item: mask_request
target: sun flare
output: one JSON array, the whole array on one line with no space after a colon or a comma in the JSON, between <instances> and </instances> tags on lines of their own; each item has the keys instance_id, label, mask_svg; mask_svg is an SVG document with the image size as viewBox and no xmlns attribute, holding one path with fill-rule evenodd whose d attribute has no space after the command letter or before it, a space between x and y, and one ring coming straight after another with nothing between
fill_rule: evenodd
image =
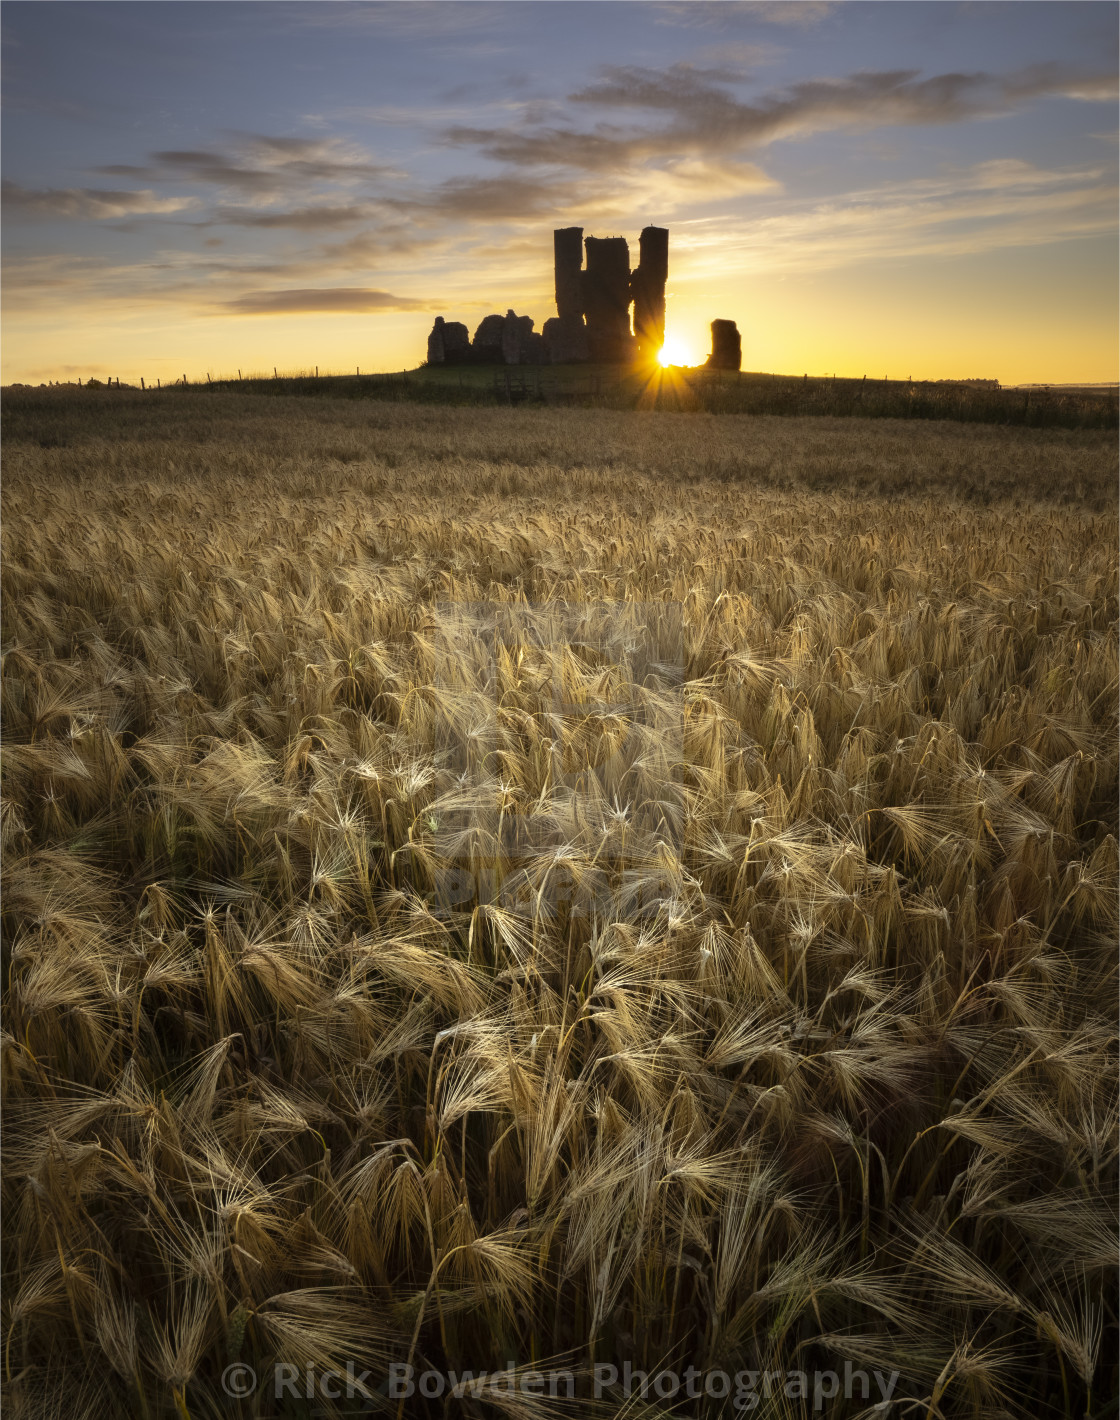
<instances>
[{"instance_id":1,"label":"sun flare","mask_svg":"<svg viewBox=\"0 0 1120 1420\"><path fill-rule=\"evenodd\" d=\"M692 350L678 338L668 336L665 341L658 355L659 364L664 367L673 366L689 366L697 363Z\"/></svg>"}]
</instances>

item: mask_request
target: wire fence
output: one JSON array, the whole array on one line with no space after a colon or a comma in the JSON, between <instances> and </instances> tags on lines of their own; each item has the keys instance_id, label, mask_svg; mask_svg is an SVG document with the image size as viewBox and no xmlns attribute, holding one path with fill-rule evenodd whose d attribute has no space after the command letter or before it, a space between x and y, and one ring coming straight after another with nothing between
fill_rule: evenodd
<instances>
[{"instance_id":1,"label":"wire fence","mask_svg":"<svg viewBox=\"0 0 1120 1420\"><path fill-rule=\"evenodd\" d=\"M415 371L369 374L320 374L319 368L291 373L250 374L189 380L186 374L170 382L141 378L138 384L123 384L119 377L91 378L77 385L88 390L159 392L169 391L389 400L437 404L506 405L540 404L758 415L945 420L1038 427L1117 428L1120 423L1117 387L1024 386L1001 388L994 382L939 382L802 375L798 377L706 369L660 369L602 366L523 366L422 367Z\"/></svg>"}]
</instances>

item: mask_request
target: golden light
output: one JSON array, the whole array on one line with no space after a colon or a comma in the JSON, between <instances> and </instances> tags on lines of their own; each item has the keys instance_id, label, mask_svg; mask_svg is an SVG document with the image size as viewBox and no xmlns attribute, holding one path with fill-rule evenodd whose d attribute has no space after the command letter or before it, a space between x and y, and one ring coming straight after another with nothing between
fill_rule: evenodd
<instances>
[{"instance_id":1,"label":"golden light","mask_svg":"<svg viewBox=\"0 0 1120 1420\"><path fill-rule=\"evenodd\" d=\"M696 363L692 351L684 342L677 338L668 336L665 341L659 353L658 358L660 365L664 367L673 366L689 366Z\"/></svg>"}]
</instances>

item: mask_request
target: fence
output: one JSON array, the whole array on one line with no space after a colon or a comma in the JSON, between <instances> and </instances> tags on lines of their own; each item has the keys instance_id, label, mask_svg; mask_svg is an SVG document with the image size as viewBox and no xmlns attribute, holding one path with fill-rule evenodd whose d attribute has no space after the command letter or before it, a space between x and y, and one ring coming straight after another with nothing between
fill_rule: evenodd
<instances>
[{"instance_id":1,"label":"fence","mask_svg":"<svg viewBox=\"0 0 1120 1420\"><path fill-rule=\"evenodd\" d=\"M999 387L993 383L922 382L802 376L795 377L702 368L656 370L605 366L525 366L433 368L373 375L320 375L319 371L288 375L255 376L189 381L185 375L165 387L158 378L154 386L141 379L139 390L146 393L170 390L387 400L438 404L515 405L523 403L759 415L849 417L963 421L1034 427L1116 428L1119 422L1117 388ZM126 391L137 388L116 379L86 381L86 388Z\"/></svg>"}]
</instances>

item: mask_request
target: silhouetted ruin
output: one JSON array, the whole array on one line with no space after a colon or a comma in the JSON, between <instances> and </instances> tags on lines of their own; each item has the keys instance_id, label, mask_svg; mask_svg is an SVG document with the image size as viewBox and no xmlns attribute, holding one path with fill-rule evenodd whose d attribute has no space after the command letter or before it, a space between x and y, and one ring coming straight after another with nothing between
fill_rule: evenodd
<instances>
[{"instance_id":1,"label":"silhouetted ruin","mask_svg":"<svg viewBox=\"0 0 1120 1420\"><path fill-rule=\"evenodd\" d=\"M573 227L554 231L554 242L555 300L558 320L563 321L573 320L582 322L584 312L582 275L583 255L582 228Z\"/></svg>"},{"instance_id":2,"label":"silhouetted ruin","mask_svg":"<svg viewBox=\"0 0 1120 1420\"><path fill-rule=\"evenodd\" d=\"M472 342L471 351L473 363L494 364L503 363L503 337L506 317L494 314L484 318L477 328Z\"/></svg>"},{"instance_id":3,"label":"silhouetted ruin","mask_svg":"<svg viewBox=\"0 0 1120 1420\"><path fill-rule=\"evenodd\" d=\"M429 364L447 363L455 363L471 348L468 326L458 322L447 322L439 316L428 339L428 353L427 360Z\"/></svg>"},{"instance_id":4,"label":"silhouetted ruin","mask_svg":"<svg viewBox=\"0 0 1120 1420\"><path fill-rule=\"evenodd\" d=\"M595 363L623 363L634 356L636 349L630 326L630 270L628 245L624 237L600 239L589 237L585 239L586 265L582 278L583 312L586 322L591 358Z\"/></svg>"},{"instance_id":5,"label":"silhouetted ruin","mask_svg":"<svg viewBox=\"0 0 1120 1420\"><path fill-rule=\"evenodd\" d=\"M564 364L584 362L590 359L590 350L583 315L583 244L581 227L556 229L554 233L554 258L556 317L546 320L542 333L549 363Z\"/></svg>"},{"instance_id":6,"label":"silhouetted ruin","mask_svg":"<svg viewBox=\"0 0 1120 1420\"><path fill-rule=\"evenodd\" d=\"M640 262L631 279L631 291L634 302L634 329L641 356L655 359L664 344L665 314L665 289L668 272L668 229L648 226L640 234Z\"/></svg>"},{"instance_id":7,"label":"silhouetted ruin","mask_svg":"<svg viewBox=\"0 0 1120 1420\"><path fill-rule=\"evenodd\" d=\"M655 361L664 343L669 232L664 228L646 226L639 236L639 265L631 271L629 245L624 237L584 238L582 227L570 227L554 231L554 258L556 317L546 320L542 332L535 332L533 319L513 313L486 315L469 342L465 325L437 318L428 340L428 364L570 364L590 361L605 364ZM712 322L713 348L708 364L714 368L739 370L741 363L741 341L734 321Z\"/></svg>"},{"instance_id":8,"label":"silhouetted ruin","mask_svg":"<svg viewBox=\"0 0 1120 1420\"><path fill-rule=\"evenodd\" d=\"M714 369L740 371L742 362L741 336L734 321L723 319L716 319L711 322L712 349L706 363L708 367Z\"/></svg>"}]
</instances>

